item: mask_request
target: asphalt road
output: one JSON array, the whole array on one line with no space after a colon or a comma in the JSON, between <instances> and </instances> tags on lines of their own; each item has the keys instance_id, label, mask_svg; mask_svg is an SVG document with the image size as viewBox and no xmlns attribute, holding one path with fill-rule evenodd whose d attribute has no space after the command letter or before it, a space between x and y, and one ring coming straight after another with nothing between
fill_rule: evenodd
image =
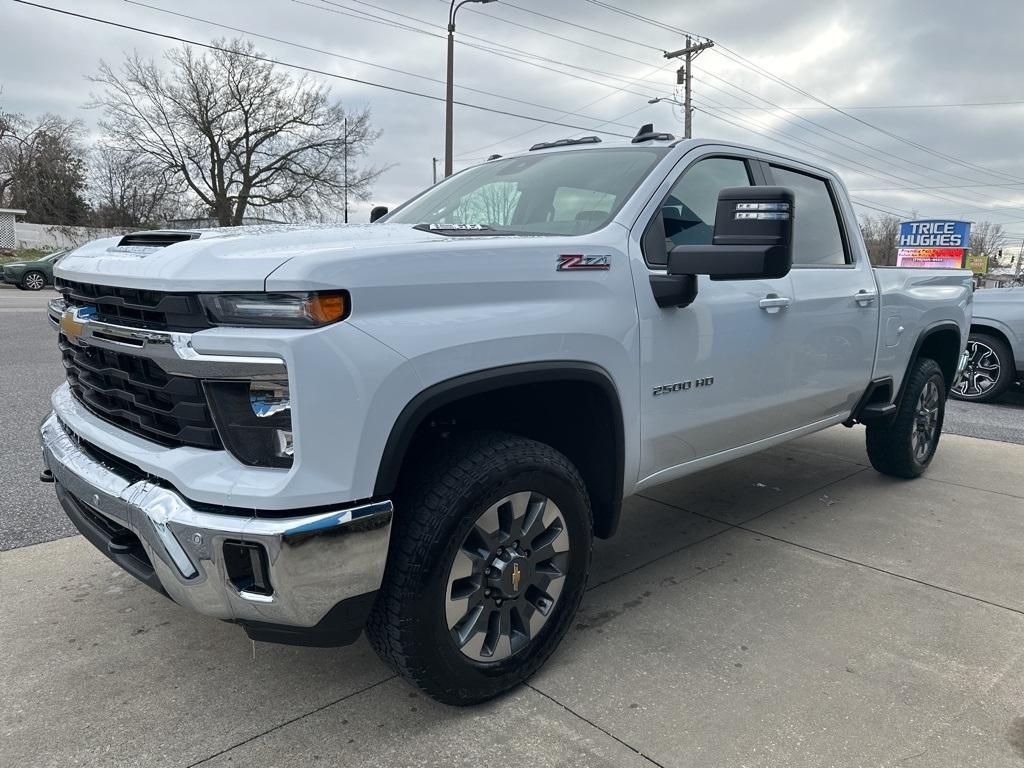
<instances>
[{"instance_id":1,"label":"asphalt road","mask_svg":"<svg viewBox=\"0 0 1024 768\"><path fill-rule=\"evenodd\" d=\"M37 427L49 411L49 396L64 378L54 332L45 315L45 302L58 294L48 289L35 294L8 287L0 288L0 422L0 517L0 550L16 548L77 533L57 503L52 486L38 481L41 464Z\"/></svg>"},{"instance_id":2,"label":"asphalt road","mask_svg":"<svg viewBox=\"0 0 1024 768\"><path fill-rule=\"evenodd\" d=\"M0 394L0 421L4 426L0 433L0 508L0 551L51 540L76 533L55 501L52 486L37 481L41 466L38 450L37 426L49 409L49 395L64 379L52 328L45 317L45 305L56 293L48 289L38 293L28 293L3 285L0 289ZM1016 391L1004 396L998 404L984 405L950 401L946 417L945 432L994 440L1024 444L1024 394Z\"/></svg>"},{"instance_id":3,"label":"asphalt road","mask_svg":"<svg viewBox=\"0 0 1024 768\"><path fill-rule=\"evenodd\" d=\"M1024 391L1019 387L1014 387L995 402L984 404L968 403L951 399L948 404L943 431L961 435L1013 443L1024 444Z\"/></svg>"}]
</instances>

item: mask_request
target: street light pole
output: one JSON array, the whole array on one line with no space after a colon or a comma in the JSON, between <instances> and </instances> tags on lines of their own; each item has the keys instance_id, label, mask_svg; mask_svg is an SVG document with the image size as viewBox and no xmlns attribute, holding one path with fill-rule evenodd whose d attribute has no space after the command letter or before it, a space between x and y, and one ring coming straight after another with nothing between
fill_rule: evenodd
<instances>
[{"instance_id":1,"label":"street light pole","mask_svg":"<svg viewBox=\"0 0 1024 768\"><path fill-rule=\"evenodd\" d=\"M453 83L455 18L459 8L468 3L487 3L492 2L496 0L463 0L459 2L452 0L450 7L447 44L447 70L446 93L445 126L445 158L444 175L448 178L452 173L453 149Z\"/></svg>"},{"instance_id":2,"label":"street light pole","mask_svg":"<svg viewBox=\"0 0 1024 768\"><path fill-rule=\"evenodd\" d=\"M686 108L686 104L677 100L673 98L667 97L656 97L648 100L648 104L656 104L661 102L665 102L670 103L683 108L685 113ZM684 124L685 126L685 119Z\"/></svg>"}]
</instances>

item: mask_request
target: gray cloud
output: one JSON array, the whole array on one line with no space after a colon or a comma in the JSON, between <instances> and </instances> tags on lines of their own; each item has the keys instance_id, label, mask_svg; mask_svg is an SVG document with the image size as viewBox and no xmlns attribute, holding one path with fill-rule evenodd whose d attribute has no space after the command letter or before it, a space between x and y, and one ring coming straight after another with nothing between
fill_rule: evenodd
<instances>
[{"instance_id":1,"label":"gray cloud","mask_svg":"<svg viewBox=\"0 0 1024 768\"><path fill-rule=\"evenodd\" d=\"M851 110L857 118L988 171L964 167L901 142L834 112L821 109L795 109L799 117L747 108L762 102L724 84L722 80L789 108L818 104L733 62L727 55L731 50L834 105L849 106L1024 100L1018 39L1024 20L1024 5L1018 0L980 0L970 4L949 0L866 0L854 2L722 0L683 4L675 0L607 0L613 4L713 38L727 49L700 55L695 92L697 134L768 146L795 155L807 147L782 147L766 127L821 147L860 200L883 208L997 221L1024 238L1024 185L924 190L880 189L913 186L943 186L1024 181L1024 156L1020 151L1024 105L948 109ZM459 14L455 98L495 109L553 119L571 110L561 121L630 135L644 121L681 134L680 114L667 104L646 105L649 96L673 94L675 74L657 50L682 47L682 35L628 18L585 0L517 0L514 5L569 20L634 41L616 40L546 19L502 3L465 7ZM218 4L192 0L147 0L149 4L435 79L444 80L446 0L372 0L373 5L345 0L332 7L321 0L224 0ZM115 61L132 48L157 58L173 43L5 2L0 13L5 43L0 49L0 98L5 108L34 114L46 111L81 117L92 127L98 116L82 109L91 86L85 80L100 58ZM431 183L431 157L443 157L443 104L334 79L333 93L351 107L369 106L383 134L370 161L393 165L375 188L374 203L397 203ZM462 107L456 107L456 167L578 131ZM115 0L51 0L54 6L203 41L232 32ZM444 85L258 38L261 50L284 61L441 96ZM476 49L470 35L522 52L565 62L532 66ZM348 15L345 6L434 33L438 38ZM630 84L588 70L643 80ZM430 22L433 27L388 13L383 8ZM498 19L537 28L531 32ZM747 126L730 125L707 112ZM513 102L522 99L551 109Z\"/></svg>"}]
</instances>

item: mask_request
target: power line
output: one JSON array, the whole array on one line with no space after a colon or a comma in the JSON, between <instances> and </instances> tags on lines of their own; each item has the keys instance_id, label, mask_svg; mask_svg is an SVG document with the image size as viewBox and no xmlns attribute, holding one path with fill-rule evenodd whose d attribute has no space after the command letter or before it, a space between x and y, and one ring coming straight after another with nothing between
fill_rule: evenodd
<instances>
[{"instance_id":1,"label":"power line","mask_svg":"<svg viewBox=\"0 0 1024 768\"><path fill-rule=\"evenodd\" d=\"M781 107L768 99L743 88L715 74L702 69L703 74L723 83L731 88L756 99L773 108L778 109L793 117L800 122L812 126L816 129L814 133L819 134L823 131L839 137L843 144L850 142L862 147L877 156L882 155L889 159L884 162L898 161L906 165L919 167L929 171L972 183L978 182L976 179L929 166L917 161L908 160L901 156L876 147L853 137L847 134ZM747 105L757 106L748 100L727 92L721 91ZM704 85L717 90L722 90L714 85L704 81ZM917 173L927 178L928 174ZM770 110L761 107L765 112Z\"/></svg>"},{"instance_id":2,"label":"power line","mask_svg":"<svg viewBox=\"0 0 1024 768\"><path fill-rule=\"evenodd\" d=\"M700 111L738 128L755 133L760 136L820 159L831 165L842 167L877 178L884 179L885 177L874 171L880 170L825 147L820 146L765 125L759 123L756 130L747 125L723 118L721 114L706 107ZM974 214L990 214L1001 209L986 208L977 206L968 206ZM944 202L963 202L934 193L930 195ZM718 104L705 97L701 103L709 102ZM772 137L771 134L777 134L783 137L782 139ZM1019 210L1019 206L1010 206L1013 211ZM737 119L751 119L741 116ZM801 146L795 145L791 142L798 142ZM726 109L730 107L720 107Z\"/></svg>"},{"instance_id":3,"label":"power line","mask_svg":"<svg viewBox=\"0 0 1024 768\"><path fill-rule=\"evenodd\" d=\"M627 38L573 22L568 20L549 15L532 9L527 8L502 0L501 6L508 7L567 25L575 28L621 41L662 53L662 49L647 43ZM440 2L447 4L448 0L440 0Z\"/></svg>"},{"instance_id":4,"label":"power line","mask_svg":"<svg viewBox=\"0 0 1024 768\"><path fill-rule=\"evenodd\" d=\"M1018 181L1015 177L965 161L875 125L836 106L776 75L746 58L719 42L716 50L721 56L820 104L824 107L843 115L854 121L893 139L945 160L970 169L991 175L997 175L1009 180ZM638 20L660 29L697 37L701 36L689 31L668 25L655 19L619 7L604 0L585 0L590 3Z\"/></svg>"},{"instance_id":5,"label":"power line","mask_svg":"<svg viewBox=\"0 0 1024 768\"><path fill-rule=\"evenodd\" d=\"M823 147L787 133L757 121L766 130L781 133L792 141L797 141L820 151L830 153L827 159L834 157L841 157L854 165L869 169L866 174L883 181L896 181L914 185L914 180L860 161L849 158L842 154L827 147ZM922 191L922 194L948 202L952 202L963 205L971 205L973 201L963 200L936 192ZM845 149L866 154L854 147L850 147L845 143L833 138L818 131L814 131L813 134L841 146ZM736 109L731 106L724 105L705 95L702 100L723 109ZM754 119L744 115L738 115L737 119L750 120ZM981 194L995 200L1002 200L994 196ZM704 83L715 90L721 90L710 84ZM842 137L840 133L826 129L830 133L835 133ZM924 175L917 171L910 171L919 175ZM733 98L740 98L728 93ZM749 101L742 100L749 105ZM812 122L815 127L819 125ZM872 156L872 160L878 159Z\"/></svg>"},{"instance_id":6,"label":"power line","mask_svg":"<svg viewBox=\"0 0 1024 768\"><path fill-rule=\"evenodd\" d=\"M843 133L830 128L807 118L790 113L800 121L814 127L813 133L853 151L868 155L869 153L849 146L850 142L865 147L870 153L871 158L890 163L892 161L874 155L885 155L896 160L900 160L906 165L913 166L908 171L923 178L941 181L938 177L913 169L917 167L972 182L976 180L946 171L936 169L911 161L904 161L898 156L875 148ZM921 191L924 195L963 205L971 205L981 201L966 200L952 197L936 192ZM737 90L771 106L775 106L774 102L766 99L729 82L711 73L705 73ZM890 171L881 171L892 180L897 180L911 186L917 186L913 180ZM704 82L705 86L727 94L732 98L749 105L754 104L747 99L725 91L712 84ZM971 193L990 200L1001 201L1006 199L985 192L975 191ZM821 131L840 137L843 142L826 135ZM868 174L878 178L883 178L873 174ZM765 108L766 113L771 111ZM804 128L803 130L812 130Z\"/></svg>"},{"instance_id":7,"label":"power line","mask_svg":"<svg viewBox=\"0 0 1024 768\"><path fill-rule=\"evenodd\" d=\"M909 218L913 217L913 213L885 206L867 203L859 200L851 196L850 199L853 204L858 206L880 212L898 216L902 218Z\"/></svg>"},{"instance_id":8,"label":"power line","mask_svg":"<svg viewBox=\"0 0 1024 768\"><path fill-rule=\"evenodd\" d=\"M1003 208L975 208L954 213L938 214L954 218L974 215L976 216L985 215L990 216L1003 210L1015 212L1019 210L1020 206L1007 206ZM884 212L909 217L916 215L911 212L891 207L878 207L884 205L876 201L868 203L851 196L851 200L856 204ZM735 127L761 135L761 131L756 130L740 123L730 120L711 110L705 108L695 107L696 110ZM846 165L846 163L836 161L831 154L827 155L816 152L810 152L787 141L771 137L770 140L791 148L819 157L833 164ZM783 134L789 138L800 142L798 138ZM766 129L771 132L778 133L772 129Z\"/></svg>"},{"instance_id":9,"label":"power line","mask_svg":"<svg viewBox=\"0 0 1024 768\"><path fill-rule=\"evenodd\" d=\"M771 127L759 121L754 121L759 130L755 130L749 126L730 120L723 120L720 113L705 108L700 111L735 126L762 136L775 134L780 135L783 139L771 139L784 145L827 161L882 180L887 180L887 176L877 173L878 169L834 151ZM701 99L701 104L709 103L716 106L720 109L732 109L705 96ZM751 120L744 116L737 116L737 119ZM797 142L800 146L796 146L791 142ZM951 200L944 198L940 198L947 202Z\"/></svg>"},{"instance_id":10,"label":"power line","mask_svg":"<svg viewBox=\"0 0 1024 768\"><path fill-rule=\"evenodd\" d=\"M787 112L796 118L842 137L844 141L856 143L876 154L886 155L891 159L910 167L911 172L916 173L920 172L914 171L912 167L918 167L930 171L954 178L970 182L973 182L977 180L958 174L946 170L932 167L916 161L911 161L900 155L883 150L827 127L796 114L787 108L773 103L739 87L725 79L711 73L705 73L732 87L742 91L771 105L776 108ZM672 31L681 32L685 34L687 31L672 27L656 20L638 13L619 8L609 3L596 0L586 0L600 7L608 9L627 17L636 19L660 28ZM1000 198L981 192L976 194L996 200ZM975 166L984 172L991 174L992 172L977 166ZM759 109L765 109L754 105L746 108ZM966 185L960 188L974 188L974 185L968 186ZM933 178L936 180L941 180L933 177L922 174L926 178ZM831 109L831 106L825 106L820 109ZM562 20L563 23L571 24L573 23ZM519 9L529 11L518 6L515 6ZM484 14L495 18L499 18L489 14ZM951 184L949 188L955 188ZM688 33L688 34L695 35L695 33ZM445 0L440 0L440 2L445 2ZM696 35L698 38L703 36ZM1012 178L1007 175L1006 178Z\"/></svg>"},{"instance_id":11,"label":"power line","mask_svg":"<svg viewBox=\"0 0 1024 768\"><path fill-rule=\"evenodd\" d=\"M377 88L435 101L443 102L445 98L408 89L330 72L257 54L229 50L211 43L202 42L183 37L71 11L24 0L11 0L16 3L65 16L93 22L150 36L240 56L259 61L322 76ZM624 138L630 138L628 134L593 129L586 127L493 108L468 102L455 100L457 105L491 113L580 130L591 131Z\"/></svg>"},{"instance_id":12,"label":"power line","mask_svg":"<svg viewBox=\"0 0 1024 768\"><path fill-rule=\"evenodd\" d=\"M611 11L619 14L651 25L676 34L689 35L694 38L700 40L710 40L705 36L671 26L650 17L628 10L622 8L601 0L584 0L591 4Z\"/></svg>"},{"instance_id":13,"label":"power line","mask_svg":"<svg viewBox=\"0 0 1024 768\"><path fill-rule=\"evenodd\" d=\"M760 136L764 136L763 129L759 130L727 118L722 116L714 111L700 106L695 106L694 109L716 119L728 124L746 131L754 133ZM823 159L832 164L845 165L847 163L837 162L831 154L827 155L818 152L810 151L795 145L788 141L781 139L768 137L768 140L773 141L784 146L794 149L798 152L806 153ZM870 206L871 204L860 202L861 205ZM895 212L897 209L893 209L885 212ZM794 137L786 137L800 141ZM771 129L768 131L777 132Z\"/></svg>"},{"instance_id":14,"label":"power line","mask_svg":"<svg viewBox=\"0 0 1024 768\"><path fill-rule=\"evenodd\" d=\"M568 77L576 81L583 81L610 88L615 87L610 84L582 76L577 72L581 71L612 79L628 84L633 81L629 78L621 75L562 61L519 49L466 33L461 33L459 41L460 45ZM333 0L320 0L326 5L318 5L302 0L291 0L291 2L319 10L397 28L440 39L444 39L443 35L421 28L412 26L343 5ZM407 14L380 8L385 12L439 29L443 27ZM574 70L569 72L522 58L524 55L534 59ZM482 41L482 43L467 42L467 39ZM632 91L633 95L642 96L646 95Z\"/></svg>"},{"instance_id":15,"label":"power line","mask_svg":"<svg viewBox=\"0 0 1024 768\"><path fill-rule=\"evenodd\" d=\"M540 125L509 136L501 140L484 145L464 154L473 154L479 151L503 144L541 129ZM580 110L588 108L599 102L611 97L624 90L620 88L606 94L579 107ZM645 105L637 109L632 110L621 117L617 118L606 123L598 123L597 127L606 124L619 124L622 119L648 106ZM567 112L557 117L560 119L578 113L576 112ZM658 71L665 69L672 64L668 63L654 69Z\"/></svg>"},{"instance_id":16,"label":"power line","mask_svg":"<svg viewBox=\"0 0 1024 768\"><path fill-rule=\"evenodd\" d=\"M971 102L953 103L911 104L867 105L854 106L849 105L840 108L847 111L872 110L900 110L933 109L964 108L1000 106L1011 106L1024 105L1024 100L1010 100L1006 101ZM806 105L799 105L786 107L792 110L831 110L833 107Z\"/></svg>"},{"instance_id":17,"label":"power line","mask_svg":"<svg viewBox=\"0 0 1024 768\"><path fill-rule=\"evenodd\" d=\"M575 45L607 55L614 56L635 63L647 66L648 63L634 58L613 52L603 48L566 37L498 16L467 6L465 11L512 26ZM361 0L349 0L352 2L380 9L380 7ZM448 5L448 0L438 0L445 5Z\"/></svg>"},{"instance_id":18,"label":"power line","mask_svg":"<svg viewBox=\"0 0 1024 768\"><path fill-rule=\"evenodd\" d=\"M900 142L924 152L961 166L993 176L1000 176L1009 180L1020 181L1015 177L965 161L937 150L878 126L852 114L777 76L757 65L722 44L718 53L733 61L818 103L864 126Z\"/></svg>"},{"instance_id":19,"label":"power line","mask_svg":"<svg viewBox=\"0 0 1024 768\"><path fill-rule=\"evenodd\" d=\"M889 191L907 191L929 189L961 189L970 188L1015 187L1024 186L1024 182L999 182L1001 183L960 185L938 186L917 186L895 187L871 188L862 188L857 191L866 192Z\"/></svg>"},{"instance_id":20,"label":"power line","mask_svg":"<svg viewBox=\"0 0 1024 768\"><path fill-rule=\"evenodd\" d=\"M136 0L122 0L126 3L181 18L228 30L249 36L275 42L339 59L382 69L387 71L444 85L444 80L406 71L372 62L261 33L160 7ZM457 86L460 89L559 113L559 108L467 86ZM572 112L580 117L590 120L598 121L602 125L608 123L600 118Z\"/></svg>"}]
</instances>

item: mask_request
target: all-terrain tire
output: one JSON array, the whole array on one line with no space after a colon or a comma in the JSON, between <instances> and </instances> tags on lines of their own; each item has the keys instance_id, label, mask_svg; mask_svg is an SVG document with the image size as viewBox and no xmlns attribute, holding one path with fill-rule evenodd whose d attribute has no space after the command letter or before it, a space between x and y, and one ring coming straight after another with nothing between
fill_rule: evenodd
<instances>
[{"instance_id":1,"label":"all-terrain tire","mask_svg":"<svg viewBox=\"0 0 1024 768\"><path fill-rule=\"evenodd\" d=\"M891 422L868 423L866 431L866 447L871 464L879 473L907 479L918 477L924 472L932 459L937 448L942 429L947 389L942 370L936 362L929 358L919 358L908 373L896 415ZM919 438L922 422L933 424L932 436L924 450L920 450L920 442L915 442L915 432ZM927 391L937 393L933 415L930 408L922 409L922 394ZM923 409L929 411L926 420L922 413Z\"/></svg>"},{"instance_id":2,"label":"all-terrain tire","mask_svg":"<svg viewBox=\"0 0 1024 768\"><path fill-rule=\"evenodd\" d=\"M452 705L467 705L487 700L523 682L545 662L567 631L582 599L590 564L592 541L592 514L588 492L577 469L563 454L541 442L501 432L476 432L447 439L440 451L423 451L424 462L399 486L388 562L382 584L367 624L368 639L382 659L409 681L435 700ZM510 494L529 490L555 503L565 523L569 543L563 586L544 625L519 651L499 661L483 662L466 657L457 646L445 614L451 568L480 514Z\"/></svg>"}]
</instances>

